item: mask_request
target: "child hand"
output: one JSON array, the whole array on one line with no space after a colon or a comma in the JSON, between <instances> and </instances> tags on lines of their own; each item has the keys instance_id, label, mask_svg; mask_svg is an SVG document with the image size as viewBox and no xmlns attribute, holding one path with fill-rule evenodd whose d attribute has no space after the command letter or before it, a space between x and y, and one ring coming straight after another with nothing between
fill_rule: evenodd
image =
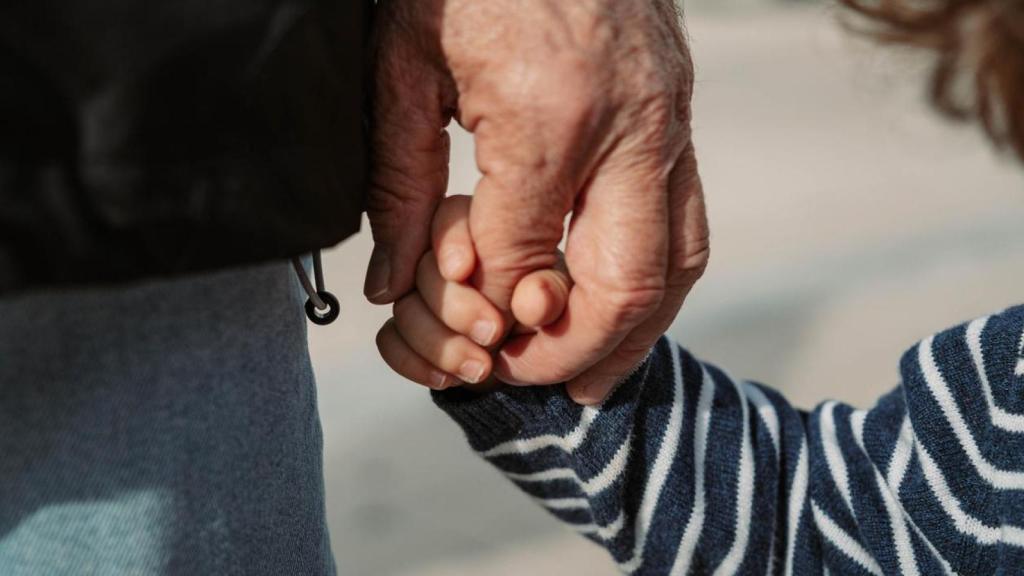
<instances>
[{"instance_id":1,"label":"child hand","mask_svg":"<svg viewBox=\"0 0 1024 576\"><path fill-rule=\"evenodd\" d=\"M392 317L377 334L378 349L387 364L405 378L437 390L465 383L476 384L486 383L494 365L489 349L500 343L506 334L510 321L468 282L475 269L476 256L469 229L469 210L472 199L468 196L454 196L444 199L436 212L432 227L432 250L423 256L417 269L416 290L395 302ZM514 334L532 331L552 323L560 317L565 307L572 281L563 268L535 271L523 278L515 288L511 302Z\"/></svg>"}]
</instances>

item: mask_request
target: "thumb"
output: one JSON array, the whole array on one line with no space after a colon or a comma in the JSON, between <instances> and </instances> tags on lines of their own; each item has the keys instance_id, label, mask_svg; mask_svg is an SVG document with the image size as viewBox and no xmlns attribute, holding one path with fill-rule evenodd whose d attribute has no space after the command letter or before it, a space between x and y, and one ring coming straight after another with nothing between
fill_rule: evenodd
<instances>
[{"instance_id":1,"label":"thumb","mask_svg":"<svg viewBox=\"0 0 1024 576\"><path fill-rule=\"evenodd\" d=\"M569 206L553 208L543 195L547 190L530 190L525 186L508 186L494 178L484 176L477 185L470 215L470 227L477 254L477 265L472 281L488 299L500 309L510 311L514 293L521 280L534 271L552 269L558 262L557 247L562 235L564 219L569 210ZM530 178L521 178L517 183L525 182Z\"/></svg>"},{"instance_id":2,"label":"thumb","mask_svg":"<svg viewBox=\"0 0 1024 576\"><path fill-rule=\"evenodd\" d=\"M527 275L515 286L511 301L511 310L516 321L527 327L537 329L554 323L563 313L567 305L572 283L563 257L559 254L559 262L554 268L538 270Z\"/></svg>"},{"instance_id":3,"label":"thumb","mask_svg":"<svg viewBox=\"0 0 1024 576\"><path fill-rule=\"evenodd\" d=\"M559 261L556 250L563 236L567 216L576 206L577 194L583 189L595 160L606 150L605 108L595 104L594 80L575 66L576 60L541 63L530 60L485 68L476 75L455 69L460 81L459 109L461 122L474 136L477 167L481 173L470 211L470 227L477 254L477 267L472 281L497 308L508 311L516 284L530 272L551 268ZM468 76L472 81L461 81Z\"/></svg>"},{"instance_id":4,"label":"thumb","mask_svg":"<svg viewBox=\"0 0 1024 576\"><path fill-rule=\"evenodd\" d=\"M432 215L447 188L450 141L445 130L455 96L448 74L421 50L417 50L414 34L407 28L389 24L385 13L378 30L371 146L371 177L367 207L374 243L363 292L371 302L382 304L395 301L412 289L417 262L429 247Z\"/></svg>"}]
</instances>

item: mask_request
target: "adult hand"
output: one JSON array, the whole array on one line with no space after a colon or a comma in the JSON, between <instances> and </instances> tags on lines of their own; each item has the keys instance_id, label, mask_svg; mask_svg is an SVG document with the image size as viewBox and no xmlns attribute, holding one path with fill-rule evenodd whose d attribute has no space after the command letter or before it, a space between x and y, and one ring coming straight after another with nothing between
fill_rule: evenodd
<instances>
[{"instance_id":1,"label":"adult hand","mask_svg":"<svg viewBox=\"0 0 1024 576\"><path fill-rule=\"evenodd\" d=\"M517 282L530 272L552 266L568 214L572 215L564 256L574 282L566 312L555 324L537 333L508 340L497 355L496 372L505 382L544 385L567 380L569 393L580 403L597 403L637 363L671 322L707 263L709 245L703 198L690 136L691 62L674 4L669 0L384 0L378 3L374 148L374 166L368 207L375 243L364 291L376 303L392 302L412 288L416 264L430 242L431 216L446 191L449 141L444 127L453 116L475 136L479 180L469 222L479 261L458 253L438 254L440 269L451 280L468 276L495 305L507 311Z\"/></svg>"}]
</instances>

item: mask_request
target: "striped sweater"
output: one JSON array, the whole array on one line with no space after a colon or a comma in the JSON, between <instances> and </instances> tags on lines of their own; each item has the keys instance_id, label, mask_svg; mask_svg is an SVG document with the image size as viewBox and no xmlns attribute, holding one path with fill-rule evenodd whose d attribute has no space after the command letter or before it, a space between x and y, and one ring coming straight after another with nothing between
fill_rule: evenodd
<instances>
[{"instance_id":1,"label":"striped sweater","mask_svg":"<svg viewBox=\"0 0 1024 576\"><path fill-rule=\"evenodd\" d=\"M775 390L735 379L662 338L643 365L600 406L581 408L570 401L561 387L509 388L482 397L455 390L435 394L435 401L463 427L473 448L558 519L608 550L625 574L1024 574L1024 305L942 332L919 343L901 358L901 385L867 411L828 401L809 413L792 408Z\"/></svg>"}]
</instances>

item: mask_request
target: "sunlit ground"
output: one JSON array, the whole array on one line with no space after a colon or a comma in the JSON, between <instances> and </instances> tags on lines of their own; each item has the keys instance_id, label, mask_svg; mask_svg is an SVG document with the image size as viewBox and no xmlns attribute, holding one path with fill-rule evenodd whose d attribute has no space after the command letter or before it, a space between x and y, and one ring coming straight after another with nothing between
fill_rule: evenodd
<instances>
[{"instance_id":1,"label":"sunlit ground","mask_svg":"<svg viewBox=\"0 0 1024 576\"><path fill-rule=\"evenodd\" d=\"M738 376L763 381L782 389L796 404L807 407L825 398L840 398L863 406L896 383L896 363L902 351L931 331L1024 300L1024 173L1011 159L997 157L973 128L955 127L936 119L922 99L922 60L852 39L838 29L834 12L820 7L699 10L687 18L698 68L694 135L710 209L713 237L713 262L670 333L699 355L719 363ZM372 307L361 298L362 275L371 245L368 231L332 252L327 260L328 283L343 302L343 319L333 327L310 329L325 432L329 522L341 575L597 575L615 573L602 551L563 528L470 453L456 427L431 405L426 392L390 373L375 352L373 337L389 310ZM470 141L459 133L454 140L453 192L469 193L474 181Z\"/></svg>"}]
</instances>

